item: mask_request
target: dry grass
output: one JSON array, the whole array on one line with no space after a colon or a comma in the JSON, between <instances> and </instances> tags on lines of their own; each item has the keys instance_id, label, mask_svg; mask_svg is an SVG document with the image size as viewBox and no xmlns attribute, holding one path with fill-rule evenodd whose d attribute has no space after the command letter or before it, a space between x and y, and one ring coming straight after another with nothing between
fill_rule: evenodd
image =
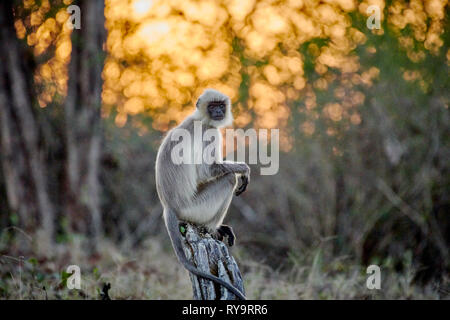
<instances>
[{"instance_id":1,"label":"dry grass","mask_svg":"<svg viewBox=\"0 0 450 320\"><path fill-rule=\"evenodd\" d=\"M83 249L83 238L74 236L66 243L57 245L50 251L46 248L37 248L34 244L35 239L31 240L24 237L6 241L3 237L0 241L0 299L99 299L103 283L111 283L110 298L115 299L192 299L192 294L188 274L177 262L168 242L157 239L149 239L136 249L124 245L118 246L104 239L99 245L99 254L88 256ZM244 248L238 246L232 251L241 268L245 282L246 294L251 299L434 299L443 298L430 286L423 288L412 284L412 269L403 274L398 274L387 268L382 268L382 290L368 290L365 285L367 276L363 268L354 264L346 257L335 258L333 263L323 264L320 250L304 256L303 259L287 257L289 264L276 270L266 264L250 259ZM82 275L81 290L68 290L64 283L62 273L71 263L80 266ZM23 255L23 263L20 269L19 255ZM42 252L35 256L32 252Z\"/></svg>"}]
</instances>

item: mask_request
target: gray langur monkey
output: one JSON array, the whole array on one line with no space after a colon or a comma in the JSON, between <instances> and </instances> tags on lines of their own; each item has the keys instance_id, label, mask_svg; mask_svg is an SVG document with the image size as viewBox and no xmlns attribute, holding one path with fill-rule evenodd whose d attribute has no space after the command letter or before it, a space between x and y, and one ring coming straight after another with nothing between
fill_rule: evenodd
<instances>
[{"instance_id":1,"label":"gray langur monkey","mask_svg":"<svg viewBox=\"0 0 450 320\"><path fill-rule=\"evenodd\" d=\"M174 146L180 142L172 137L176 129L185 129L194 137L194 121L201 121L202 138L206 130L217 130L218 143L215 151L219 156L215 158L222 160L222 150L221 135L218 128L232 124L233 119L230 99L219 91L212 89L206 89L197 100L195 112L190 115L178 126L168 132L159 149L156 161L156 182L157 192L164 209L164 220L177 257L187 270L196 275L218 283L234 293L238 298L244 300L245 296L234 286L213 275L207 274L197 269L185 256L182 245L182 236L179 225L188 222L203 227L220 240L227 235L229 246L233 245L235 237L231 227L222 224L232 199L233 193L237 196L244 192L249 182L250 170L249 166L243 162L215 161L210 164L203 163L197 164L175 164L171 157ZM192 155L194 152L194 143L201 143L205 147L206 142L193 139L190 149ZM238 177L241 182L238 187Z\"/></svg>"}]
</instances>

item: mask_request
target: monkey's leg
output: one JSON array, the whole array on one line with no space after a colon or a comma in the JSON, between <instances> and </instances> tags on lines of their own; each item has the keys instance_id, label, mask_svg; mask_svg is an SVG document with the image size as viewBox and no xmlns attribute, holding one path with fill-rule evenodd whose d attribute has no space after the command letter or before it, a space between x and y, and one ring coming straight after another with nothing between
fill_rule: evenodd
<instances>
[{"instance_id":1,"label":"monkey's leg","mask_svg":"<svg viewBox=\"0 0 450 320\"><path fill-rule=\"evenodd\" d=\"M221 225L232 199L233 193L237 183L236 175L232 173L228 173L205 185L198 191L194 201L194 205L200 204L209 207L207 219L202 223L206 226L210 233L214 233L217 227Z\"/></svg>"},{"instance_id":2,"label":"monkey's leg","mask_svg":"<svg viewBox=\"0 0 450 320\"><path fill-rule=\"evenodd\" d=\"M216 240L223 241L224 237L224 235L218 231L220 230L218 228L216 232L216 233L212 235Z\"/></svg>"},{"instance_id":3,"label":"monkey's leg","mask_svg":"<svg viewBox=\"0 0 450 320\"><path fill-rule=\"evenodd\" d=\"M236 178L234 174L228 174L221 177L217 177L216 179L203 182L199 181L196 192L187 205L183 205L181 204L174 208L178 213L178 219L191 222L195 224L205 226L210 233L215 231L216 229L221 223L223 219L222 214L228 208L236 183Z\"/></svg>"},{"instance_id":4,"label":"monkey's leg","mask_svg":"<svg viewBox=\"0 0 450 320\"><path fill-rule=\"evenodd\" d=\"M226 225L221 225L230 205L232 199L233 193L237 183L235 174L229 174L227 178L228 178L231 188L223 192L228 192L229 196L225 199L218 213L216 222L215 223L216 226L220 226L214 232L213 236L220 241L223 241L224 236L228 236L228 244L230 247L234 245L236 237L233 232L232 228Z\"/></svg>"}]
</instances>

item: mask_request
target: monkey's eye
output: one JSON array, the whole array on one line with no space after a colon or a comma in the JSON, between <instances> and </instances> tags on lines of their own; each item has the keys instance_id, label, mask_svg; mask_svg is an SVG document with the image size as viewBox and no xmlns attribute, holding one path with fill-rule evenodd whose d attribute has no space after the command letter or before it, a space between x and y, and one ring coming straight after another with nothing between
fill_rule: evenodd
<instances>
[{"instance_id":1,"label":"monkey's eye","mask_svg":"<svg viewBox=\"0 0 450 320\"><path fill-rule=\"evenodd\" d=\"M214 109L219 108L223 111L226 107L225 104L221 103L213 103L209 104L207 108L208 108L209 111L213 111Z\"/></svg>"}]
</instances>

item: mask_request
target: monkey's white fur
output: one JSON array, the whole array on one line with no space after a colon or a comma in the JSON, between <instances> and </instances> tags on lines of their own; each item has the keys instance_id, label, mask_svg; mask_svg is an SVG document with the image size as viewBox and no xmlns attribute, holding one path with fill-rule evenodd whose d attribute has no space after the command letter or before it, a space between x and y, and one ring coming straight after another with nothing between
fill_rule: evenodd
<instances>
[{"instance_id":1,"label":"monkey's white fur","mask_svg":"<svg viewBox=\"0 0 450 320\"><path fill-rule=\"evenodd\" d=\"M215 145L217 146L215 151L219 158L222 159L222 137L218 128L232 124L231 100L225 95L214 89L207 89L198 99L195 112L189 116L177 127L169 131L160 148L157 159L156 170L158 192L164 207L171 207L175 209L179 219L203 225L213 232L221 224L229 205L236 183L235 175L217 182L217 177L211 174L209 165L200 165L188 164L174 165L168 157L173 146L180 141L171 141L171 133L178 128L187 129L193 138L194 121L200 121L202 125L202 137L206 130L216 128L218 140ZM226 106L225 118L219 121L210 119L207 109L209 102L224 101ZM233 163L224 161L223 165L238 166L241 172L247 170L248 166L242 163ZM198 192L198 186L206 184L211 191L204 194ZM202 143L205 148L206 142L201 139L192 139L193 143ZM204 150L201 146L196 147L192 144L191 153L195 150ZM221 209L226 212L217 213ZM217 187L211 182L216 182ZM164 154L164 160L160 158Z\"/></svg>"},{"instance_id":2,"label":"monkey's white fur","mask_svg":"<svg viewBox=\"0 0 450 320\"><path fill-rule=\"evenodd\" d=\"M201 120L205 124L214 127L219 128L231 125L233 121L233 116L231 110L231 103L229 98L225 95L218 91L214 89L206 89L198 99L196 106L196 111L192 115L193 119L197 120ZM207 113L207 107L209 102L216 101L220 101L224 100L226 104L226 111L225 118L219 121L210 119Z\"/></svg>"},{"instance_id":3,"label":"monkey's white fur","mask_svg":"<svg viewBox=\"0 0 450 320\"><path fill-rule=\"evenodd\" d=\"M159 149L156 162L156 183L158 195L163 206L166 225L178 258L183 265L190 271L195 274L222 284L242 299L246 297L231 285L216 277L199 271L186 259L181 244L182 240L179 229L179 221L191 222L206 227L212 234L221 225L230 204L237 182L237 177L242 175L248 177L250 173L249 167L244 163L226 161L209 164L174 164L171 158L171 152L173 148L180 141L176 140L172 141L172 133L179 128L187 130L194 138L194 121L201 121L202 126L202 138L206 130L217 130L215 135L218 139L215 152L219 159L222 159L222 146L221 135L218 128L232 124L231 100L225 95L214 89L206 89L196 103L196 111L185 119L180 125L168 132ZM225 115L222 120L212 120L208 113L208 104L219 101L225 103L226 107ZM190 139L195 143L202 143L204 148L210 142L199 139ZM204 150L191 145L191 156L197 150Z\"/></svg>"}]
</instances>

